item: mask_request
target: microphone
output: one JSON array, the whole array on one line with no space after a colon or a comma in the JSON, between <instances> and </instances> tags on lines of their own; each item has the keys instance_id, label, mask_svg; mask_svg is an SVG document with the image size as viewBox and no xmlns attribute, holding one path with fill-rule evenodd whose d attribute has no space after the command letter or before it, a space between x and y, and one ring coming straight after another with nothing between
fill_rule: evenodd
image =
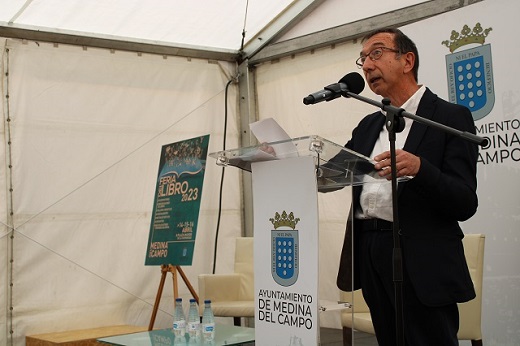
<instances>
[{"instance_id":1,"label":"microphone","mask_svg":"<svg viewBox=\"0 0 520 346\"><path fill-rule=\"evenodd\" d=\"M359 73L355 72L351 72L346 75L337 83L332 84L323 88L325 89L311 94L303 99L303 103L306 105L318 103L324 101L328 101L332 100L341 96L349 97L347 92L351 92L357 94L364 90L365 83L363 77Z\"/></svg>"}]
</instances>

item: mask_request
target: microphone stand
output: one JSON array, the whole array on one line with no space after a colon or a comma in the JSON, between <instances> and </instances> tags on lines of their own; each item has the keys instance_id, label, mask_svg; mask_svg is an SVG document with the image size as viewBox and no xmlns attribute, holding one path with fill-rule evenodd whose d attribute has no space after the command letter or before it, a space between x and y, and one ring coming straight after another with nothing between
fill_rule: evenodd
<instances>
[{"instance_id":1,"label":"microphone stand","mask_svg":"<svg viewBox=\"0 0 520 346\"><path fill-rule=\"evenodd\" d=\"M403 280L402 254L399 233L400 228L399 224L397 194L397 178L395 145L396 133L401 132L404 128L404 121L403 117L409 118L425 125L439 129L479 145L483 146L487 145L488 140L465 131L461 131L416 115L405 111L403 108L399 108L391 105L391 100L384 98L381 103L349 91L346 87L340 94L345 97L351 97L380 108L386 112L386 121L385 125L389 133L391 168L391 176L393 219L393 239L394 245L392 262L393 264L393 275L395 298L396 336L396 341L398 346L404 346L403 298L402 290Z\"/></svg>"}]
</instances>

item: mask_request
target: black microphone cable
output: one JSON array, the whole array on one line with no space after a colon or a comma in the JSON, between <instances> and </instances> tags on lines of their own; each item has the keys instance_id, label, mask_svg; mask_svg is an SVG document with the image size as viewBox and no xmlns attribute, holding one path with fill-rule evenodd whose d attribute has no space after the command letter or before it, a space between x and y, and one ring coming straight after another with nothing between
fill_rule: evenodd
<instances>
[{"instance_id":1,"label":"black microphone cable","mask_svg":"<svg viewBox=\"0 0 520 346\"><path fill-rule=\"evenodd\" d=\"M218 214L214 245L213 268L211 273L215 274L216 266L217 250L220 225L222 210L223 187L225 172L225 166L223 166L222 169L220 182L219 195L219 199ZM227 150L226 149L227 126L228 120L228 90L230 85L235 79L231 78L227 83L225 89L225 99L224 97L225 106L224 110L225 110L224 124L223 139L223 151Z\"/></svg>"}]
</instances>

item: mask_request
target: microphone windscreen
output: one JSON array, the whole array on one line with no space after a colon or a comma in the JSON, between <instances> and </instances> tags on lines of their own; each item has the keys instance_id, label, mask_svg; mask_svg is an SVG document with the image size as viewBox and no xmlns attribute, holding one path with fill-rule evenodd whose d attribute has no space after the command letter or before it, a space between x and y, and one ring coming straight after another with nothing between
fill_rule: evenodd
<instances>
[{"instance_id":1,"label":"microphone windscreen","mask_svg":"<svg viewBox=\"0 0 520 346\"><path fill-rule=\"evenodd\" d=\"M363 91L365 84L364 79L359 73L355 72L351 72L344 76L339 82L339 83L343 83L347 85L348 91L352 92L353 93L358 94Z\"/></svg>"}]
</instances>

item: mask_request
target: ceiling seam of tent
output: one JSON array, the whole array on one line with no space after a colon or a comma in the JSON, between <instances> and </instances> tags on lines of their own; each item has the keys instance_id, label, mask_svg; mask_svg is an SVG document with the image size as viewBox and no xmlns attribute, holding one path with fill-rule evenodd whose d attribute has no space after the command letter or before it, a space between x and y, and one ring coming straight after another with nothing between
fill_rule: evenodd
<instances>
[{"instance_id":1,"label":"ceiling seam of tent","mask_svg":"<svg viewBox=\"0 0 520 346\"><path fill-rule=\"evenodd\" d=\"M306 51L301 51L293 53L289 55L277 57L273 58L269 60L263 60L259 62L254 63L254 66L261 66L265 64L276 64L288 60L294 60L300 58L304 58L309 55L313 55L319 52L333 50L344 45L355 44L358 42L358 39L354 39L346 41L335 43L325 46L316 47Z\"/></svg>"},{"instance_id":2,"label":"ceiling seam of tent","mask_svg":"<svg viewBox=\"0 0 520 346\"><path fill-rule=\"evenodd\" d=\"M423 20L430 17L435 16L483 1L483 0L464 1L458 0L431 0L383 13L320 31L282 41L271 43L250 58L250 64L255 65L267 61L288 56L302 52L306 52L333 44L337 44L347 42L353 39L359 39L374 28L384 26L393 26L397 27Z\"/></svg>"},{"instance_id":3,"label":"ceiling seam of tent","mask_svg":"<svg viewBox=\"0 0 520 346\"><path fill-rule=\"evenodd\" d=\"M237 61L239 53L237 51L225 49L211 50L207 50L207 47L180 45L170 45L165 42L161 42L146 40L125 40L121 37L105 36L100 35L84 36L79 32L62 30L57 31L53 31L49 28L41 27L30 27L13 23L9 25L4 22L0 22L0 37L33 41L38 42L43 42L65 44L74 46L111 49L130 52L138 52L164 56L169 56L191 58L207 60Z\"/></svg>"},{"instance_id":4,"label":"ceiling seam of tent","mask_svg":"<svg viewBox=\"0 0 520 346\"><path fill-rule=\"evenodd\" d=\"M28 7L30 6L33 1L34 0L27 0L9 21L8 24L13 24L19 16L23 14Z\"/></svg>"},{"instance_id":5,"label":"ceiling seam of tent","mask_svg":"<svg viewBox=\"0 0 520 346\"><path fill-rule=\"evenodd\" d=\"M246 29L247 18L248 14L249 0L247 0L246 3L244 18L244 20L242 32L242 36L240 48L239 52L243 51L245 40L246 32L245 28Z\"/></svg>"},{"instance_id":6,"label":"ceiling seam of tent","mask_svg":"<svg viewBox=\"0 0 520 346\"><path fill-rule=\"evenodd\" d=\"M18 41L25 45L26 45L30 42L32 42L38 46L45 44L51 45L55 48L60 48L60 46L77 47L83 50L83 51L87 51L89 48L102 50L110 52L112 54L121 53L134 54L138 57L143 57L144 55L159 56L166 60L170 57L177 59L181 59L190 62L193 60L204 61L210 64L217 64L221 65L221 62L227 62L225 61L216 59L204 58L192 57L188 56L176 55L157 53L145 52L137 50L131 50L112 48L93 46L71 44L67 43L51 42L44 41L40 42L37 40L30 39L8 38L4 38L7 43L9 40ZM222 68L225 76L229 79L234 78Z\"/></svg>"}]
</instances>

